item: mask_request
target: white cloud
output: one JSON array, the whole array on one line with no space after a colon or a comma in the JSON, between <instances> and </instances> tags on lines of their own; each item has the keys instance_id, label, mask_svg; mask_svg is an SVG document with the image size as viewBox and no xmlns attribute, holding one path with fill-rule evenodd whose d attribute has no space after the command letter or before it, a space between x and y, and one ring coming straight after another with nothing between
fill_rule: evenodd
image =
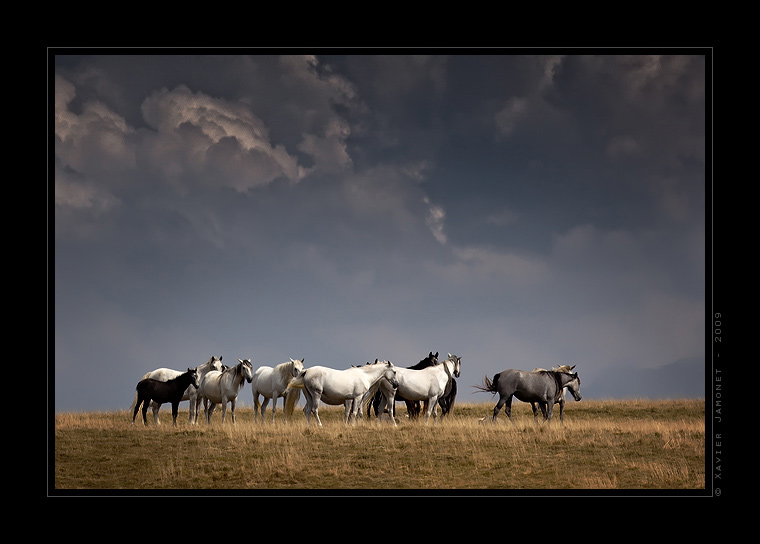
<instances>
[{"instance_id":1,"label":"white cloud","mask_svg":"<svg viewBox=\"0 0 760 544\"><path fill-rule=\"evenodd\" d=\"M54 175L55 204L62 209L87 211L96 215L109 211L121 201L113 192L123 181L124 174L133 170L136 162L134 131L123 118L98 102L90 102L83 105L81 114L71 112L69 106L76 95L75 85L56 75L54 95L54 125L56 161Z\"/></svg>"},{"instance_id":2,"label":"white cloud","mask_svg":"<svg viewBox=\"0 0 760 544\"><path fill-rule=\"evenodd\" d=\"M323 135L309 134L304 134L302 143L298 145L298 149L311 157L315 164L307 172L316 172L323 174L335 174L350 168L352 164L345 141L350 134L350 128L346 122L336 118L332 120Z\"/></svg>"},{"instance_id":3,"label":"white cloud","mask_svg":"<svg viewBox=\"0 0 760 544\"><path fill-rule=\"evenodd\" d=\"M54 182L55 190L55 205L76 210L86 210L95 215L106 213L119 204L120 200L107 189L97 184L87 181L77 180L74 176L57 166L56 165Z\"/></svg>"},{"instance_id":4,"label":"white cloud","mask_svg":"<svg viewBox=\"0 0 760 544\"><path fill-rule=\"evenodd\" d=\"M164 89L154 93L143 102L142 110L145 121L157 131L145 142L149 144L152 165L175 182L181 183L188 179L230 187L242 192L252 188L266 185L281 177L295 183L305 175L296 158L288 153L284 146L271 144L267 127L250 109L248 105L211 97L200 92L195 93L185 86L181 85L171 91Z\"/></svg>"},{"instance_id":5,"label":"white cloud","mask_svg":"<svg viewBox=\"0 0 760 544\"><path fill-rule=\"evenodd\" d=\"M435 238L439 243L444 244L447 242L447 237L444 231L444 227L443 223L446 215L444 209L441 207L431 203L427 196L425 196L422 201L427 205L428 209L425 220L426 224Z\"/></svg>"},{"instance_id":6,"label":"white cloud","mask_svg":"<svg viewBox=\"0 0 760 544\"><path fill-rule=\"evenodd\" d=\"M74 85L62 78L57 76L55 80L55 121L54 130L56 137L55 151L62 164L86 175L111 174L133 169L136 163L134 139L135 130L126 123L125 119L100 102L95 101L84 103L81 114L75 114L69 110L69 105L75 96Z\"/></svg>"}]
</instances>

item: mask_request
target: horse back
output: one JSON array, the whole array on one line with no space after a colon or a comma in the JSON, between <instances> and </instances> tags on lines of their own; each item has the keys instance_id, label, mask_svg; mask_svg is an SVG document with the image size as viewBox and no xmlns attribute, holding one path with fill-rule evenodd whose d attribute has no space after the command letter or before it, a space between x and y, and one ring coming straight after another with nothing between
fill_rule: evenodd
<instances>
[{"instance_id":1,"label":"horse back","mask_svg":"<svg viewBox=\"0 0 760 544\"><path fill-rule=\"evenodd\" d=\"M146 378L137 383L136 389L139 398L145 398L160 403L168 402L172 399L175 388L169 386L167 382L150 378Z\"/></svg>"},{"instance_id":2,"label":"horse back","mask_svg":"<svg viewBox=\"0 0 760 544\"><path fill-rule=\"evenodd\" d=\"M554 397L556 386L554 377L548 372L531 372L513 369L499 373L499 384L497 389L500 394L507 395L513 394L520 400L525 402L538 401L544 401Z\"/></svg>"}]
</instances>

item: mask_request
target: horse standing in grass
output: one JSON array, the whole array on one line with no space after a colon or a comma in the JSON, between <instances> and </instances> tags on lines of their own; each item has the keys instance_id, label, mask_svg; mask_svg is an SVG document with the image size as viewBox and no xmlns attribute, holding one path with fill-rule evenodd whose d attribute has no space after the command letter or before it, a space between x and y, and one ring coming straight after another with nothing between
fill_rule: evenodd
<instances>
[{"instance_id":1,"label":"horse standing in grass","mask_svg":"<svg viewBox=\"0 0 760 544\"><path fill-rule=\"evenodd\" d=\"M161 404L168 402L172 404L173 425L176 427L176 421L179 402L180 402L188 387L192 386L196 388L199 386L197 368L192 369L188 368L186 372L175 378L165 381L161 381L150 378L143 379L136 385L137 399L133 414L132 425L134 423L138 410L141 404L143 405L142 412L144 423L147 427L147 412L148 404L152 401L158 404L159 409Z\"/></svg>"},{"instance_id":2,"label":"horse standing in grass","mask_svg":"<svg viewBox=\"0 0 760 544\"><path fill-rule=\"evenodd\" d=\"M252 362L248 359L244 360L238 359L239 364L224 371L210 371L200 382L198 403L203 400L207 423L210 423L212 414L217 404L222 404L222 423L224 423L228 401L231 405L232 423L235 424L235 412L237 396L244 380L250 382L252 378Z\"/></svg>"},{"instance_id":3,"label":"horse standing in grass","mask_svg":"<svg viewBox=\"0 0 760 544\"><path fill-rule=\"evenodd\" d=\"M461 357L449 353L447 359L438 365L428 367L421 370L415 370L399 368L397 374L398 386L395 393L401 395L408 400L426 401L427 405L426 412L426 423L428 422L431 414L437 419L437 402L446 393L450 383L454 377L460 377ZM386 397L386 404L395 422L395 395L392 394Z\"/></svg>"},{"instance_id":4,"label":"horse standing in grass","mask_svg":"<svg viewBox=\"0 0 760 544\"><path fill-rule=\"evenodd\" d=\"M196 402L197 396L197 387L189 386L180 401L189 400L190 409L189 412L189 421L192 425L197 422L197 406ZM178 377L183 372L167 368L159 368L143 375L143 379L151 378L160 381L166 381ZM223 369L222 360L222 356L212 356L207 362L197 366L200 381L209 371L216 370L220 371ZM160 424L158 414L160 405L153 402L152 406L154 417L154 421L156 425ZM129 411L134 408L137 401L137 395L135 397Z\"/></svg>"},{"instance_id":5,"label":"horse standing in grass","mask_svg":"<svg viewBox=\"0 0 760 544\"><path fill-rule=\"evenodd\" d=\"M540 408L545 420L547 417L546 405L543 403L530 402L534 416L534 420L537 421L538 412L537 403ZM567 388L565 387L560 395L555 402L560 404L560 419L562 420L566 398L566 394ZM562 365L556 368L552 367L551 371L562 372L568 373L575 368L576 365ZM545 372L548 370L541 368L535 368L532 372Z\"/></svg>"},{"instance_id":6,"label":"horse standing in grass","mask_svg":"<svg viewBox=\"0 0 760 544\"><path fill-rule=\"evenodd\" d=\"M355 420L364 399L373 395L383 378L387 379L393 387L397 387L396 368L391 362L354 367L344 370L337 370L321 366L306 368L298 377L291 380L287 389L303 389L307 403L303 410L310 425L310 415L314 415L319 426L323 426L318 414L319 403L323 398L329 400L330 404L344 403L351 402L350 413L347 405L345 424ZM287 395L285 406L286 418L292 414L295 403L292 395Z\"/></svg>"},{"instance_id":7,"label":"horse standing in grass","mask_svg":"<svg viewBox=\"0 0 760 544\"><path fill-rule=\"evenodd\" d=\"M291 359L274 367L262 366L256 370L251 381L251 385L254 403L254 421L258 420L259 406L261 410L261 418L263 423L266 408L271 398L273 402L272 411L272 422L274 422L276 409L277 399L284 396L290 380L298 376L303 370L303 357L300 361ZM288 394L295 395L295 403L300 397L300 390L291 390ZM259 404L259 394L264 397L263 404Z\"/></svg>"},{"instance_id":8,"label":"horse standing in grass","mask_svg":"<svg viewBox=\"0 0 760 544\"><path fill-rule=\"evenodd\" d=\"M370 401L367 411L367 417L370 417L372 408L374 410L375 416L379 418L380 414L379 408L385 394L383 385L382 385ZM406 399L396 392L395 395L395 402L401 401L406 403L407 409L410 419L415 418L420 414L420 402ZM431 350L428 356L418 363L406 368L416 370L420 370L438 364L438 351L434 356ZM375 364L379 361L376 358Z\"/></svg>"},{"instance_id":9,"label":"horse standing in grass","mask_svg":"<svg viewBox=\"0 0 760 544\"><path fill-rule=\"evenodd\" d=\"M534 402L546 404L546 415L544 420L550 422L552 418L554 403L558 402L563 391L566 387L577 401L581 401L580 388L580 379L577 373L570 373L551 371L545 371L529 372L520 370L511 369L495 374L492 381L485 377L483 385L473 386L478 390L486 392L499 393L499 400L494 408L492 420L495 420L500 409L504 406L505 412L511 421L511 405L513 396L524 402ZM563 403L560 403L560 420L563 421Z\"/></svg>"}]
</instances>

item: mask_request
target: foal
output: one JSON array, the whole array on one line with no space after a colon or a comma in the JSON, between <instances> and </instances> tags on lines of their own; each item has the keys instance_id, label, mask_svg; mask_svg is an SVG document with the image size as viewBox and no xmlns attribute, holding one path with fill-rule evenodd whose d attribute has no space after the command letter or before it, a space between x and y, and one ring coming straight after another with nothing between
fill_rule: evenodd
<instances>
[{"instance_id":1,"label":"foal","mask_svg":"<svg viewBox=\"0 0 760 544\"><path fill-rule=\"evenodd\" d=\"M173 425L176 426L176 421L179 403L181 401L185 391L189 385L199 388L197 367L192 369L188 368L186 372L175 378L164 382L149 378L144 379L139 382L136 387L137 393L137 400L134 410L132 423L133 425L140 405L143 404L142 412L144 423L147 427L147 410L151 400L159 405L168 402L172 404Z\"/></svg>"}]
</instances>

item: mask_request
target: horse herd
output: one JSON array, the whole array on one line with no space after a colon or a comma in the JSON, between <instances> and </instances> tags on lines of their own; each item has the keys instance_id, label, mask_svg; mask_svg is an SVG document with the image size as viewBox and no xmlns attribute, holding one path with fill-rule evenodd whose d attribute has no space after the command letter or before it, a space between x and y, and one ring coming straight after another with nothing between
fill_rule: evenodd
<instances>
[{"instance_id":1,"label":"horse herd","mask_svg":"<svg viewBox=\"0 0 760 544\"><path fill-rule=\"evenodd\" d=\"M303 410L309 426L313 415L318 425L322 426L318 411L320 402L331 405L345 405L344 422L351 423L362 417L366 407L366 417L370 418L372 409L379 420L386 412L391 422L396 425L395 402L404 401L410 418L420 417L421 413L420 403L424 403L425 421L437 416L437 406L441 407L442 417L451 412L457 391L456 378L460 377L461 357L450 354L442 361L432 351L422 361L408 368L395 366L389 361L376 361L342 370L338 370L323 366L303 367L304 360L291 359L274 367L260 366L254 373L251 359L238 359L238 363L231 367L222 364L222 357L212 356L207 362L183 372L166 368L160 368L148 373L138 382L133 405L132 425L142 404L143 424L147 425L147 409L152 407L156 425L160 406L165 403L171 403L173 422L175 426L180 401L189 401L189 422L196 425L201 403L208 424L217 405L222 405L222 423L230 403L232 422L235 423L235 410L238 394L245 381L251 384L254 403L254 421L258 420L260 410L263 423L268 403L272 401L271 421L275 419L277 400L282 397L285 420L291 419L302 390L306 401ZM512 396L531 404L536 421L539 405L545 420L551 421L554 403L560 404L560 421L564 415L565 393L568 389L576 400L580 402L580 379L569 365L549 370L537 368L530 372L510 369L496 374L492 380L485 378L483 385L472 386L480 391L497 393L501 396L493 411L494 421L503 405L510 421Z\"/></svg>"}]
</instances>

